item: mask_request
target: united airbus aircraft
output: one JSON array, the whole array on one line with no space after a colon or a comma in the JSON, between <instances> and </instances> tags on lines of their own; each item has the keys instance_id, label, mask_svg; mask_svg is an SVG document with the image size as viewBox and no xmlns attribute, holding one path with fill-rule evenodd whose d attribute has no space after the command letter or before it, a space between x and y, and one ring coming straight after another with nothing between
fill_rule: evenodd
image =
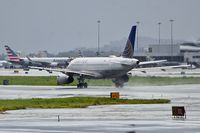
<instances>
[{"instance_id":1,"label":"united airbus aircraft","mask_svg":"<svg viewBox=\"0 0 200 133\"><path fill-rule=\"evenodd\" d=\"M7 53L7 55L8 61L14 64L21 65L24 67L32 66L45 67L66 67L68 64L72 59L67 57L42 57L38 58L34 57L35 58L28 58L30 57L23 58L18 55L7 45L5 45L5 49Z\"/></svg>"},{"instance_id":2,"label":"united airbus aircraft","mask_svg":"<svg viewBox=\"0 0 200 133\"><path fill-rule=\"evenodd\" d=\"M134 48L136 31L136 26L133 26L130 33L124 50L121 57L112 56L108 57L84 57L76 58L70 62L66 69L61 70L57 69L50 69L38 67L30 67L33 69L37 69L51 71L56 71L65 74L64 76L58 76L57 79L57 83L60 84L66 84L71 83L74 81L74 77L78 77L77 78L79 82L77 85L77 88L88 88L86 87L88 86L84 79L112 79L112 80L116 87L123 87L124 83L128 82L129 78L127 74L127 72L128 72L139 65L140 65L140 61L134 58L133 57ZM148 64L155 63L155 61L146 62L141 62L141 64Z\"/></svg>"}]
</instances>

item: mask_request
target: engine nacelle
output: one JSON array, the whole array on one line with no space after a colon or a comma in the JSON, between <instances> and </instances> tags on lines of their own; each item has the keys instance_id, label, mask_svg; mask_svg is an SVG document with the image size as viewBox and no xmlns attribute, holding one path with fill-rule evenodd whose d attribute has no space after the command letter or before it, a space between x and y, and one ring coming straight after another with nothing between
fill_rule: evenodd
<instances>
[{"instance_id":1,"label":"engine nacelle","mask_svg":"<svg viewBox=\"0 0 200 133\"><path fill-rule=\"evenodd\" d=\"M57 84L60 85L72 83L74 80L75 79L71 76L64 75L62 76L57 76Z\"/></svg>"}]
</instances>

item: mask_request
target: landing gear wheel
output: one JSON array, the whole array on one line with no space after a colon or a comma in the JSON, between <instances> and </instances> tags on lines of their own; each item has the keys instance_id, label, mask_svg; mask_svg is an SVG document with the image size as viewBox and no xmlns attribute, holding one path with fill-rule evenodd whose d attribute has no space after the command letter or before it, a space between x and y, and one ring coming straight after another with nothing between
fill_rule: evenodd
<instances>
[{"instance_id":1,"label":"landing gear wheel","mask_svg":"<svg viewBox=\"0 0 200 133\"><path fill-rule=\"evenodd\" d=\"M88 84L86 83L79 83L78 85L77 83L77 88L87 88Z\"/></svg>"},{"instance_id":2,"label":"landing gear wheel","mask_svg":"<svg viewBox=\"0 0 200 133\"><path fill-rule=\"evenodd\" d=\"M87 88L88 84L87 86L87 83L83 83L84 88Z\"/></svg>"},{"instance_id":3,"label":"landing gear wheel","mask_svg":"<svg viewBox=\"0 0 200 133\"><path fill-rule=\"evenodd\" d=\"M89 85L85 82L84 81L83 77L79 77L81 78L78 78L79 83L77 84L77 88L87 88L88 86Z\"/></svg>"},{"instance_id":4,"label":"landing gear wheel","mask_svg":"<svg viewBox=\"0 0 200 133\"><path fill-rule=\"evenodd\" d=\"M77 84L77 88L80 88L80 84Z\"/></svg>"},{"instance_id":5,"label":"landing gear wheel","mask_svg":"<svg viewBox=\"0 0 200 133\"><path fill-rule=\"evenodd\" d=\"M117 83L115 83L116 88L123 88L124 84L122 83L123 84Z\"/></svg>"}]
</instances>

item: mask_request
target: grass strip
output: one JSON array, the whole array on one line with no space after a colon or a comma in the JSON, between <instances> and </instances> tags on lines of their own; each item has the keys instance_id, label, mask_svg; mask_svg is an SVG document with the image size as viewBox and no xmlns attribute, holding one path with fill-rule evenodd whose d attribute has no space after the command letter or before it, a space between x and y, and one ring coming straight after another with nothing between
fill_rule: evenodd
<instances>
[{"instance_id":1,"label":"grass strip","mask_svg":"<svg viewBox=\"0 0 200 133\"><path fill-rule=\"evenodd\" d=\"M42 99L38 98L30 99L23 99L5 100L0 100L0 111L2 112L8 110L14 110L30 108L85 108L89 106L100 105L105 105L124 104L161 104L168 103L171 101L167 99L149 99L151 100L145 99L115 99L100 97L71 97L69 98L60 98Z\"/></svg>"},{"instance_id":2,"label":"grass strip","mask_svg":"<svg viewBox=\"0 0 200 133\"><path fill-rule=\"evenodd\" d=\"M200 77L142 77L134 76L136 77L131 77L130 76L128 84L127 82L126 85L134 86L147 85L170 85L189 84L200 84ZM27 77L19 76L0 76L0 81L2 85L4 79L5 80L9 80L9 84L12 85L44 85L53 86L57 85L56 82L56 77L54 76L46 76L48 77L42 76L37 76L39 77L33 76L25 76ZM102 80L86 80L89 86L114 86L113 82L110 80L104 79L100 79ZM77 80L76 80L72 83L66 85L75 86L77 85Z\"/></svg>"},{"instance_id":3,"label":"grass strip","mask_svg":"<svg viewBox=\"0 0 200 133\"><path fill-rule=\"evenodd\" d=\"M2 84L3 82L3 80L9 80L9 84L12 85L45 85L43 86L48 85L56 85L56 77L54 76L46 76L48 77L40 76L0 76L0 80Z\"/></svg>"}]
</instances>

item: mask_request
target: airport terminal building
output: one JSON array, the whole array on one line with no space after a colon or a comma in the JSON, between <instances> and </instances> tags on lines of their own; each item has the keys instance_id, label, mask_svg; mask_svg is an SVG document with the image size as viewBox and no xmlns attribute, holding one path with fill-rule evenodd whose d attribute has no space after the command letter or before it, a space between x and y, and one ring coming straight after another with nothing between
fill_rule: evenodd
<instances>
[{"instance_id":1,"label":"airport terminal building","mask_svg":"<svg viewBox=\"0 0 200 133\"><path fill-rule=\"evenodd\" d=\"M169 61L176 62L180 62L195 63L200 64L200 44L188 43L183 43L181 44L172 44L174 45L168 44L161 44L163 45L155 44L150 44L147 50L141 51L135 53L136 56L135 57L139 59L144 61L145 60L149 60L153 59L158 60L165 59Z\"/></svg>"}]
</instances>

